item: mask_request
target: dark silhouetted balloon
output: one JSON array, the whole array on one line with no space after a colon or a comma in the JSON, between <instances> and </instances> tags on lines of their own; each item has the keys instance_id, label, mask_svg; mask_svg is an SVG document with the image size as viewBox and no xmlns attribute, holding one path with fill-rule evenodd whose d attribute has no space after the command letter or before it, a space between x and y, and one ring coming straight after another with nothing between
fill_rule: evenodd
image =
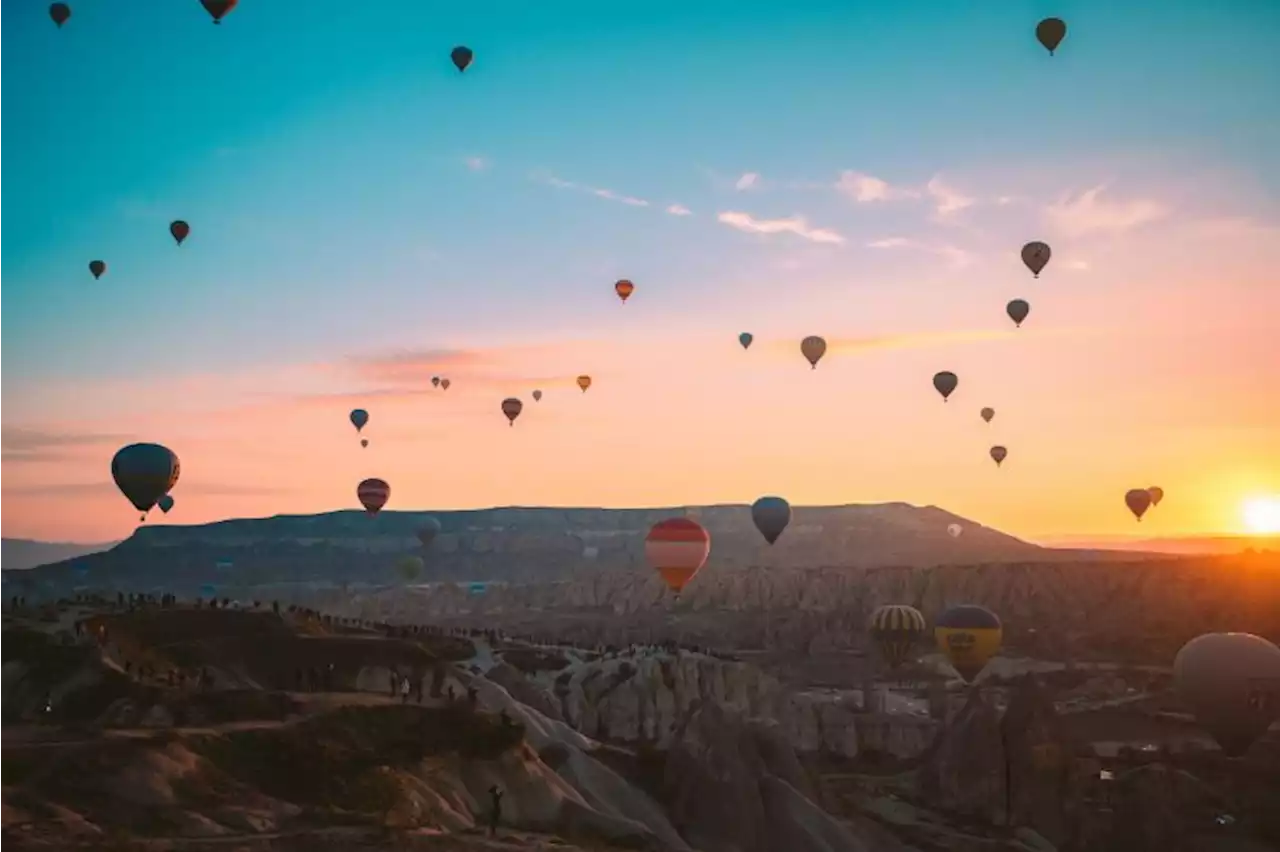
<instances>
[{"instance_id":1,"label":"dark silhouetted balloon","mask_svg":"<svg viewBox=\"0 0 1280 852\"><path fill-rule=\"evenodd\" d=\"M967 683L973 681L981 672L989 660L1000 649L1002 638L1002 626L998 617L988 609L975 605L959 605L952 607L941 614L936 621L934 632L939 649L946 655L952 666Z\"/></svg>"},{"instance_id":2,"label":"dark silhouetted balloon","mask_svg":"<svg viewBox=\"0 0 1280 852\"><path fill-rule=\"evenodd\" d=\"M447 378L442 378L440 384L441 389L447 391L451 385L451 380Z\"/></svg>"},{"instance_id":3,"label":"dark silhouetted balloon","mask_svg":"<svg viewBox=\"0 0 1280 852\"><path fill-rule=\"evenodd\" d=\"M534 390L531 395L535 402L540 402L543 396L543 392L540 390Z\"/></svg>"},{"instance_id":4,"label":"dark silhouetted balloon","mask_svg":"<svg viewBox=\"0 0 1280 852\"><path fill-rule=\"evenodd\" d=\"M1009 301L1006 307L1007 315L1015 322L1015 326L1019 327L1029 314L1030 306L1027 301L1020 299L1016 299Z\"/></svg>"},{"instance_id":5,"label":"dark silhouetted balloon","mask_svg":"<svg viewBox=\"0 0 1280 852\"><path fill-rule=\"evenodd\" d=\"M1051 249L1046 243L1037 241L1026 243L1021 251L1021 257L1024 263L1033 274L1037 278L1049 261L1051 256Z\"/></svg>"},{"instance_id":6,"label":"dark silhouetted balloon","mask_svg":"<svg viewBox=\"0 0 1280 852\"><path fill-rule=\"evenodd\" d=\"M89 263L88 267L95 280L100 278L106 271L107 267L104 261L98 260L94 260Z\"/></svg>"},{"instance_id":7,"label":"dark silhouetted balloon","mask_svg":"<svg viewBox=\"0 0 1280 852\"><path fill-rule=\"evenodd\" d=\"M428 547L441 531L441 524L436 518L427 516L419 526L416 533L419 540L424 547Z\"/></svg>"},{"instance_id":8,"label":"dark silhouetted balloon","mask_svg":"<svg viewBox=\"0 0 1280 852\"><path fill-rule=\"evenodd\" d=\"M592 385L592 378L588 375L581 375L576 378L576 383L580 388L584 394Z\"/></svg>"},{"instance_id":9,"label":"dark silhouetted balloon","mask_svg":"<svg viewBox=\"0 0 1280 852\"><path fill-rule=\"evenodd\" d=\"M369 414L366 409L358 408L352 410L349 415L349 419L353 426L356 428L357 432L361 431L368 422L370 418Z\"/></svg>"},{"instance_id":10,"label":"dark silhouetted balloon","mask_svg":"<svg viewBox=\"0 0 1280 852\"><path fill-rule=\"evenodd\" d=\"M945 403L948 398L956 389L958 385L958 377L953 372L947 371L943 371L935 374L933 378L933 385L937 391L943 398Z\"/></svg>"},{"instance_id":11,"label":"dark silhouetted balloon","mask_svg":"<svg viewBox=\"0 0 1280 852\"><path fill-rule=\"evenodd\" d=\"M879 607L873 612L868 625L869 634L878 647L883 658L890 668L897 668L907 661L927 630L926 619L915 607L901 604L887 604Z\"/></svg>"},{"instance_id":12,"label":"dark silhouetted balloon","mask_svg":"<svg viewBox=\"0 0 1280 852\"><path fill-rule=\"evenodd\" d=\"M1144 489L1132 489L1125 493L1125 504L1134 515L1139 522L1152 503L1152 497L1148 490Z\"/></svg>"},{"instance_id":13,"label":"dark silhouetted balloon","mask_svg":"<svg viewBox=\"0 0 1280 852\"><path fill-rule=\"evenodd\" d=\"M359 483L357 490L358 499L370 516L376 515L388 502L390 494L390 485L385 481L378 478L368 478Z\"/></svg>"},{"instance_id":14,"label":"dark silhouetted balloon","mask_svg":"<svg viewBox=\"0 0 1280 852\"><path fill-rule=\"evenodd\" d=\"M1163 499L1164 493L1162 488L1158 486L1152 486L1147 489L1151 499L1151 505L1153 508L1158 506Z\"/></svg>"},{"instance_id":15,"label":"dark silhouetted balloon","mask_svg":"<svg viewBox=\"0 0 1280 852\"><path fill-rule=\"evenodd\" d=\"M181 245L188 236L190 232L190 227L188 223L182 220L175 220L170 225L169 230L178 245Z\"/></svg>"},{"instance_id":16,"label":"dark silhouetted balloon","mask_svg":"<svg viewBox=\"0 0 1280 852\"><path fill-rule=\"evenodd\" d=\"M409 581L416 580L424 568L424 563L420 556L413 555L404 555L397 562L397 569L404 578Z\"/></svg>"},{"instance_id":17,"label":"dark silhouetted balloon","mask_svg":"<svg viewBox=\"0 0 1280 852\"><path fill-rule=\"evenodd\" d=\"M433 387L439 387L441 383L441 380L439 376L434 376L431 380Z\"/></svg>"},{"instance_id":18,"label":"dark silhouetted balloon","mask_svg":"<svg viewBox=\"0 0 1280 852\"><path fill-rule=\"evenodd\" d=\"M629 280L625 279L620 279L615 284L615 292L623 303L628 299L635 289L635 285Z\"/></svg>"},{"instance_id":19,"label":"dark silhouetted balloon","mask_svg":"<svg viewBox=\"0 0 1280 852\"><path fill-rule=\"evenodd\" d=\"M980 411L980 415L984 422L990 423L995 415L995 410L989 407L985 407Z\"/></svg>"},{"instance_id":20,"label":"dark silhouetted balloon","mask_svg":"<svg viewBox=\"0 0 1280 852\"><path fill-rule=\"evenodd\" d=\"M463 46L457 46L451 52L451 60L459 72L463 72L469 67L473 60L474 56L473 52L470 48Z\"/></svg>"},{"instance_id":21,"label":"dark silhouetted balloon","mask_svg":"<svg viewBox=\"0 0 1280 852\"><path fill-rule=\"evenodd\" d=\"M751 333L744 332L739 335L738 339L741 345L745 349L749 349L754 339Z\"/></svg>"},{"instance_id":22,"label":"dark silhouetted balloon","mask_svg":"<svg viewBox=\"0 0 1280 852\"><path fill-rule=\"evenodd\" d=\"M992 447L991 446L989 453L991 457L999 467L1006 458L1008 453L1007 449L1003 446L997 445Z\"/></svg>"},{"instance_id":23,"label":"dark silhouetted balloon","mask_svg":"<svg viewBox=\"0 0 1280 852\"><path fill-rule=\"evenodd\" d=\"M59 28L71 17L71 9L67 4L59 2L60 3L54 3L50 6L49 11L50 17Z\"/></svg>"},{"instance_id":24,"label":"dark silhouetted balloon","mask_svg":"<svg viewBox=\"0 0 1280 852\"><path fill-rule=\"evenodd\" d=\"M801 343L801 350L802 354L811 365L811 369L816 369L816 365L823 357L827 349L827 344L824 338L817 336L808 336L803 339Z\"/></svg>"},{"instance_id":25,"label":"dark silhouetted balloon","mask_svg":"<svg viewBox=\"0 0 1280 852\"><path fill-rule=\"evenodd\" d=\"M1067 29L1066 23L1062 19L1050 17L1040 21L1037 25L1035 32L1037 40L1053 55L1065 37Z\"/></svg>"},{"instance_id":26,"label":"dark silhouetted balloon","mask_svg":"<svg viewBox=\"0 0 1280 852\"><path fill-rule=\"evenodd\" d=\"M168 514L175 504L174 498L168 494L163 494L156 500L156 505L163 513Z\"/></svg>"},{"instance_id":27,"label":"dark silhouetted balloon","mask_svg":"<svg viewBox=\"0 0 1280 852\"><path fill-rule=\"evenodd\" d=\"M1175 686L1178 695L1193 711L1197 720L1216 740L1226 755L1236 757L1243 755L1280 715L1280 648L1264 638L1246 633L1210 633L1191 639L1177 654L1173 665Z\"/></svg>"},{"instance_id":28,"label":"dark silhouetted balloon","mask_svg":"<svg viewBox=\"0 0 1280 852\"><path fill-rule=\"evenodd\" d=\"M659 522L653 525L645 540L645 554L652 567L657 570L667 586L678 595L704 565L710 553L711 541L709 532L696 521L686 517L674 517Z\"/></svg>"},{"instance_id":29,"label":"dark silhouetted balloon","mask_svg":"<svg viewBox=\"0 0 1280 852\"><path fill-rule=\"evenodd\" d=\"M514 426L514 423L521 413L523 405L520 399L514 398L508 398L502 401L501 406L502 413L506 416L511 426Z\"/></svg>"},{"instance_id":30,"label":"dark silhouetted balloon","mask_svg":"<svg viewBox=\"0 0 1280 852\"><path fill-rule=\"evenodd\" d=\"M236 6L239 0L201 0L201 4L208 13L212 16L214 24L220 24L222 18L232 11Z\"/></svg>"},{"instance_id":31,"label":"dark silhouetted balloon","mask_svg":"<svg viewBox=\"0 0 1280 852\"><path fill-rule=\"evenodd\" d=\"M774 544L790 522L792 514L790 505L784 498L773 496L760 497L752 506L751 511L754 524L770 545Z\"/></svg>"},{"instance_id":32,"label":"dark silhouetted balloon","mask_svg":"<svg viewBox=\"0 0 1280 852\"><path fill-rule=\"evenodd\" d=\"M362 438L360 442L360 444L362 448L366 448L369 444L369 440L367 439Z\"/></svg>"},{"instance_id":33,"label":"dark silhouetted balloon","mask_svg":"<svg viewBox=\"0 0 1280 852\"><path fill-rule=\"evenodd\" d=\"M160 497L168 493L177 482L180 474L180 463L176 454L162 445L147 443L137 443L122 448L112 457L111 472L116 485L134 507L144 514L152 508Z\"/></svg>"}]
</instances>

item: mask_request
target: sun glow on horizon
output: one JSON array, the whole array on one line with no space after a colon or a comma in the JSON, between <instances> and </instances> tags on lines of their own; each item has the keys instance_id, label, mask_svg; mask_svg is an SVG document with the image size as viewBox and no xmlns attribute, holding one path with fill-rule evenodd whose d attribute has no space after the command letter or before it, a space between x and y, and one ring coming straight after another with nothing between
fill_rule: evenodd
<instances>
[{"instance_id":1,"label":"sun glow on horizon","mask_svg":"<svg viewBox=\"0 0 1280 852\"><path fill-rule=\"evenodd\" d=\"M1280 496L1262 496L1249 499L1244 502L1241 509L1243 522L1248 532L1257 535L1267 535L1280 534Z\"/></svg>"}]
</instances>

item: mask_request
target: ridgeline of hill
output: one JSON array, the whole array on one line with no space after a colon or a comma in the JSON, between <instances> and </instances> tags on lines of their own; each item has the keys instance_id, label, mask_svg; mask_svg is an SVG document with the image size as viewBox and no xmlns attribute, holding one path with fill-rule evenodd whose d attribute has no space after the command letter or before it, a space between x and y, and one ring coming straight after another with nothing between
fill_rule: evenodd
<instances>
[{"instance_id":1,"label":"ridgeline of hill","mask_svg":"<svg viewBox=\"0 0 1280 852\"><path fill-rule=\"evenodd\" d=\"M422 553L426 566L418 580L544 582L565 578L577 570L624 571L646 567L643 542L650 525L671 515L694 515L710 531L713 541L712 565L718 570L767 565L773 568L926 566L1096 559L1102 552L1058 551L1037 546L937 508L894 504L795 507L792 523L775 546L769 548L753 525L748 505L635 509L565 508L505 508L443 512L383 512L373 518L359 511L230 520L195 526L146 525L111 550L42 566L31 580L66 586L100 584L105 578L129 588L186 587L204 583L233 586L286 582L400 582L395 562L406 553ZM425 551L415 535L428 515L440 521L441 532ZM963 534L955 539L946 531L951 523L961 524Z\"/></svg>"},{"instance_id":2,"label":"ridgeline of hill","mask_svg":"<svg viewBox=\"0 0 1280 852\"><path fill-rule=\"evenodd\" d=\"M95 544L86 544L70 542L50 542L13 538L4 538L0 544L0 567L7 571L28 569L41 565L53 563L107 550L114 546L118 542L110 542Z\"/></svg>"}]
</instances>

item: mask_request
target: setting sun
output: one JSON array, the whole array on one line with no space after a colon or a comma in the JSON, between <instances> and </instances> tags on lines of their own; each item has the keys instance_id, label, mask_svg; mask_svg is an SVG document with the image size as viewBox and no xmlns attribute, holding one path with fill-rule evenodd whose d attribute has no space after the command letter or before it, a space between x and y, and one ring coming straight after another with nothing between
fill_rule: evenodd
<instances>
[{"instance_id":1,"label":"setting sun","mask_svg":"<svg viewBox=\"0 0 1280 852\"><path fill-rule=\"evenodd\" d=\"M1242 516L1247 530L1251 533L1261 535L1268 535L1280 533L1280 497L1271 496L1254 498L1244 502L1242 509Z\"/></svg>"}]
</instances>

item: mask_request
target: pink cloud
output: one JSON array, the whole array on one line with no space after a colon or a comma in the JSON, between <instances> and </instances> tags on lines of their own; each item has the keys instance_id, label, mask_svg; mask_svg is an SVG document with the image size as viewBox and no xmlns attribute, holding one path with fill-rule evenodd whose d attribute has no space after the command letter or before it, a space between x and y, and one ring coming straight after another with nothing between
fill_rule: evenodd
<instances>
[{"instance_id":1,"label":"pink cloud","mask_svg":"<svg viewBox=\"0 0 1280 852\"><path fill-rule=\"evenodd\" d=\"M736 211L719 212L717 218L720 223L745 232L766 235L791 234L816 243L840 245L846 241L843 236L831 229L811 227L805 217L797 215L776 219L758 219L747 213Z\"/></svg>"},{"instance_id":2,"label":"pink cloud","mask_svg":"<svg viewBox=\"0 0 1280 852\"><path fill-rule=\"evenodd\" d=\"M1049 227L1066 237L1075 238L1093 234L1116 235L1168 217L1172 211L1163 203L1149 199L1114 200L1104 195L1107 186L1099 185L1076 195L1067 195L1045 208L1044 216Z\"/></svg>"}]
</instances>

